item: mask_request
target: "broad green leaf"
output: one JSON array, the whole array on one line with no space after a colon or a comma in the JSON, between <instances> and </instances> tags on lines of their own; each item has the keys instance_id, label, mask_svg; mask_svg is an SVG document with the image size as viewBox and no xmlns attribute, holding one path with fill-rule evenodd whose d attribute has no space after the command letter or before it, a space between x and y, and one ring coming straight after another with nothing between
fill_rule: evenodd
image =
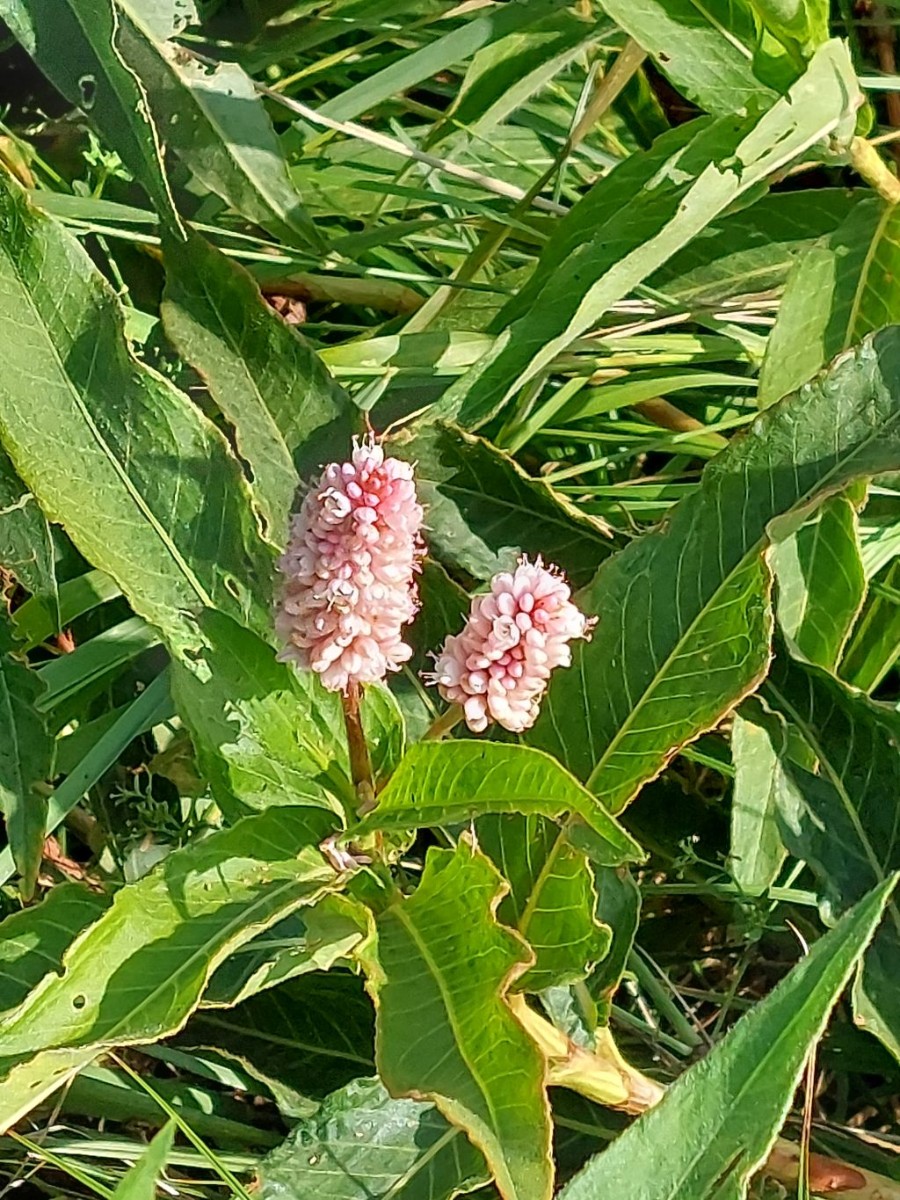
<instances>
[{"instance_id":1,"label":"broad green leaf","mask_svg":"<svg viewBox=\"0 0 900 1200\"><path fill-rule=\"evenodd\" d=\"M226 419L232 424L238 453L250 469L252 490L272 541L283 545L300 476L309 478L323 462L346 458L353 430L352 405L301 334L283 321L263 299L248 272L198 235L192 235L185 245L170 245L166 254L167 286L162 305L163 323L168 336L184 358L200 373Z\"/></svg>"},{"instance_id":2,"label":"broad green leaf","mask_svg":"<svg viewBox=\"0 0 900 1200\"><path fill-rule=\"evenodd\" d=\"M365 909L347 896L336 894L326 896L264 932L238 949L217 969L203 995L202 1007L233 1007L261 991L278 985L296 976L318 970L327 971L343 960L348 959L368 931L368 917Z\"/></svg>"},{"instance_id":3,"label":"broad green leaf","mask_svg":"<svg viewBox=\"0 0 900 1200\"><path fill-rule=\"evenodd\" d=\"M426 419L421 428L401 432L390 444L392 452L416 463L417 491L426 510L429 549L436 558L479 579L488 579L499 570L512 569L520 553L539 555L569 571L574 582L584 582L612 551L611 529L602 521L585 515L543 481L531 479L512 459L481 438L473 437L452 426Z\"/></svg>"},{"instance_id":4,"label":"broad green leaf","mask_svg":"<svg viewBox=\"0 0 900 1200\"><path fill-rule=\"evenodd\" d=\"M626 805L644 782L656 775L680 747L715 723L761 680L768 666L771 613L768 599L770 580L764 554L770 539L792 533L798 518L775 519L810 506L859 477L900 466L900 329L885 330L834 365L823 377L762 416L706 468L700 489L673 509L665 528L638 539L607 563L578 598L582 608L601 617L590 642L576 650L573 668L554 674L538 721L527 740L553 753L616 813Z\"/></svg>"},{"instance_id":5,"label":"broad green leaf","mask_svg":"<svg viewBox=\"0 0 900 1200\"><path fill-rule=\"evenodd\" d=\"M621 982L640 922L641 892L633 877L626 868L601 868L595 875L598 894L597 916L611 931L612 937L608 952L588 981L589 992L596 998L598 1023L608 1023L613 997Z\"/></svg>"},{"instance_id":6,"label":"broad green leaf","mask_svg":"<svg viewBox=\"0 0 900 1200\"><path fill-rule=\"evenodd\" d=\"M263 103L250 78L237 64L226 62L210 67L179 45L159 38L145 21L143 5L137 0L113 0L117 17L115 43L124 65L136 76L146 94L149 111L166 144L200 182L248 220L265 227L279 238L317 247L321 240L291 181L281 147ZM100 128L115 147L115 129Z\"/></svg>"},{"instance_id":7,"label":"broad green leaf","mask_svg":"<svg viewBox=\"0 0 900 1200\"><path fill-rule=\"evenodd\" d=\"M900 606L885 593L871 589L845 650L839 673L851 685L869 693L873 691L894 665L900 652ZM894 561L885 574L883 581L892 591L900 593L900 562Z\"/></svg>"},{"instance_id":8,"label":"broad green leaf","mask_svg":"<svg viewBox=\"0 0 900 1200\"><path fill-rule=\"evenodd\" d=\"M831 234L860 202L860 194L837 187L767 194L745 208L723 214L665 264L650 280L652 286L688 305L715 304L734 297L781 287L799 256L819 238Z\"/></svg>"},{"instance_id":9,"label":"broad green leaf","mask_svg":"<svg viewBox=\"0 0 900 1200\"><path fill-rule=\"evenodd\" d=\"M44 691L44 685L36 673L23 661L16 660L11 653L13 645L8 623L0 619L0 810L4 817L8 843L16 866L21 876L21 890L27 900L33 895L42 856L47 808L46 795L37 787L53 775L54 741L36 707Z\"/></svg>"},{"instance_id":10,"label":"broad green leaf","mask_svg":"<svg viewBox=\"0 0 900 1200\"><path fill-rule=\"evenodd\" d=\"M731 740L731 748L735 771L732 804L729 866L735 882L749 895L761 894L774 883L786 855L779 827L780 795L793 787L791 776L785 769L784 761L787 750L787 732L783 720L770 712L756 697L751 697L734 713Z\"/></svg>"},{"instance_id":11,"label":"broad green leaf","mask_svg":"<svg viewBox=\"0 0 900 1200\"><path fill-rule=\"evenodd\" d=\"M327 1097L314 1117L299 1122L283 1144L260 1161L258 1197L264 1200L356 1200L445 1200L489 1181L482 1157L460 1129L452 1127L433 1105L410 1099L393 1099L378 1079L357 1079Z\"/></svg>"},{"instance_id":12,"label":"broad green leaf","mask_svg":"<svg viewBox=\"0 0 900 1200\"><path fill-rule=\"evenodd\" d=\"M783 836L790 852L805 860L816 875L820 896L828 914L835 917L900 866L900 828L897 817L900 788L900 714L853 691L827 673L779 654L764 689L767 700L793 725L815 756L815 774L792 762L787 764L796 786L779 801ZM896 984L900 970L900 912L895 903L866 955L854 995L857 1019L900 1058L900 996Z\"/></svg>"},{"instance_id":13,"label":"broad green leaf","mask_svg":"<svg viewBox=\"0 0 900 1200\"><path fill-rule=\"evenodd\" d=\"M654 60L682 94L710 113L746 111L771 105L777 93L772 89L785 90L803 68L786 60L778 43L760 46L759 31L752 4L744 0L710 0L702 5L689 0L603 0L603 9L653 56Z\"/></svg>"},{"instance_id":14,"label":"broad green leaf","mask_svg":"<svg viewBox=\"0 0 900 1200\"><path fill-rule=\"evenodd\" d=\"M791 537L773 547L770 559L777 583L776 612L781 629L807 660L830 669L835 669L866 594L866 579L860 555L856 505L844 495L829 498Z\"/></svg>"},{"instance_id":15,"label":"broad green leaf","mask_svg":"<svg viewBox=\"0 0 900 1200\"><path fill-rule=\"evenodd\" d=\"M112 1200L154 1200L157 1195L157 1183L165 1168L172 1145L177 1124L171 1119L154 1137L141 1156L129 1169L117 1185L112 1195Z\"/></svg>"},{"instance_id":16,"label":"broad green leaf","mask_svg":"<svg viewBox=\"0 0 900 1200\"><path fill-rule=\"evenodd\" d=\"M16 1008L46 975L60 971L63 957L75 937L99 918L111 902L111 897L94 891L81 884L65 883L53 887L40 903L8 916L0 925L0 1013Z\"/></svg>"},{"instance_id":17,"label":"broad green leaf","mask_svg":"<svg viewBox=\"0 0 900 1200\"><path fill-rule=\"evenodd\" d=\"M63 959L63 973L46 975L17 1009L7 1015L0 1038L0 1059L7 1070L22 1059L51 1048L71 1048L152 1041L178 1030L198 1003L207 980L219 962L262 929L306 903L312 903L334 884L335 876L316 847L329 830L328 814L309 808L277 808L169 855L154 871L119 892L110 908L71 944Z\"/></svg>"},{"instance_id":18,"label":"broad green leaf","mask_svg":"<svg viewBox=\"0 0 900 1200\"><path fill-rule=\"evenodd\" d=\"M185 614L202 606L215 606L267 633L271 626L268 591L274 551L260 540L246 484L223 436L182 393L133 358L123 337L121 310L112 292L79 244L53 221L34 212L14 184L0 179L0 221L5 232L0 248L0 332L9 350L0 388L0 437L16 468L50 519L61 522L85 558L114 578L138 614L161 629L176 651L194 636Z\"/></svg>"},{"instance_id":19,"label":"broad green leaf","mask_svg":"<svg viewBox=\"0 0 900 1200\"><path fill-rule=\"evenodd\" d=\"M204 1009L196 1013L179 1036L177 1045L189 1047L211 1047L225 1052L253 1075L265 1081L276 1095L281 1087L296 1095L320 1097L360 1075L373 1073L373 1007L358 977L345 971L334 970L304 975L263 991L230 1010Z\"/></svg>"},{"instance_id":20,"label":"broad green leaf","mask_svg":"<svg viewBox=\"0 0 900 1200\"><path fill-rule=\"evenodd\" d=\"M191 734L197 758L217 800L231 818L275 804L308 803L340 811L339 797L354 795L341 769L346 762L346 744L339 696L324 689L317 676L277 661L274 650L263 640L214 610L205 610L197 624L199 648L190 661L172 663L172 693L175 704Z\"/></svg>"},{"instance_id":21,"label":"broad green leaf","mask_svg":"<svg viewBox=\"0 0 900 1200\"><path fill-rule=\"evenodd\" d=\"M544 817L504 814L479 818L475 826L479 847L486 853L510 885L510 893L501 900L497 913L500 922L517 929L533 950L537 961L513 984L516 991L539 992L546 988L581 981L604 956L610 945L610 930L595 919L597 899L592 869L586 855L572 846L559 826Z\"/></svg>"},{"instance_id":22,"label":"broad green leaf","mask_svg":"<svg viewBox=\"0 0 900 1200\"><path fill-rule=\"evenodd\" d=\"M58 592L55 574L55 552L49 526L34 497L18 477L8 457L0 446L0 573L7 571L12 573L22 586L49 609L54 619L58 619Z\"/></svg>"},{"instance_id":23,"label":"broad green leaf","mask_svg":"<svg viewBox=\"0 0 900 1200\"><path fill-rule=\"evenodd\" d=\"M166 176L163 143L165 132L159 128L155 115L151 111L145 86L124 61L118 43L119 13L114 0L98 0L88 9L81 0L0 0L0 16L53 84L71 104L82 108L95 122L149 196L162 220L178 231L184 232Z\"/></svg>"},{"instance_id":24,"label":"broad green leaf","mask_svg":"<svg viewBox=\"0 0 900 1200\"><path fill-rule=\"evenodd\" d=\"M644 1114L561 1191L559 1200L594 1200L601 1196L628 1196L630 1200L742 1200L751 1175L762 1165L789 1110L809 1052L823 1032L828 1016L877 926L895 879L891 879L874 890L813 948L773 992L746 1014L713 1050L678 1079L658 1107Z\"/></svg>"},{"instance_id":25,"label":"broad green leaf","mask_svg":"<svg viewBox=\"0 0 900 1200\"><path fill-rule=\"evenodd\" d=\"M789 49L795 49L806 57L819 45L828 39L829 31L830 6L827 0L750 0L751 9L755 12L764 27L769 30Z\"/></svg>"},{"instance_id":26,"label":"broad green leaf","mask_svg":"<svg viewBox=\"0 0 900 1200\"><path fill-rule=\"evenodd\" d=\"M535 273L538 295L532 306L502 332L491 351L443 396L439 411L469 427L487 420L526 384L542 375L556 358L599 322L611 305L624 298L733 203L827 137L837 144L852 136L858 89L846 48L835 40L822 47L790 92L759 117L729 117L699 126L695 137L685 143L689 133L665 143L675 147L669 159L637 195L629 193L605 223L602 236L588 220L596 205L582 201L560 223L560 232L544 252ZM563 260L558 255L559 243L573 247ZM514 300L511 311L521 313L522 305ZM500 323L510 321L511 313L501 313Z\"/></svg>"},{"instance_id":27,"label":"broad green leaf","mask_svg":"<svg viewBox=\"0 0 900 1200\"><path fill-rule=\"evenodd\" d=\"M400 897L377 917L377 941L366 951L364 963L376 1006L376 1059L380 1076L392 1096L431 1099L452 1124L462 1127L485 1156L503 1200L549 1200L553 1184L550 1154L550 1112L544 1088L544 1056L503 1002L507 988L533 961L528 949L518 936L496 923L493 913L503 890L502 879L488 859L464 836L455 851L429 850L421 882L411 898Z\"/></svg>"},{"instance_id":28,"label":"broad green leaf","mask_svg":"<svg viewBox=\"0 0 900 1200\"><path fill-rule=\"evenodd\" d=\"M900 213L895 206L874 198L859 204L832 234L815 243L799 258L789 277L761 369L758 399L761 407L772 403L812 378L825 364L873 330L900 321Z\"/></svg>"},{"instance_id":29,"label":"broad green leaf","mask_svg":"<svg viewBox=\"0 0 900 1200\"><path fill-rule=\"evenodd\" d=\"M569 812L581 818L595 833L596 853L605 852L606 866L642 859L643 853L637 843L572 775L546 754L526 746L471 740L456 740L444 742L421 742L409 748L399 766L378 796L378 805L353 832L408 829L434 825L458 824L490 814L511 813L557 817Z\"/></svg>"}]
</instances>

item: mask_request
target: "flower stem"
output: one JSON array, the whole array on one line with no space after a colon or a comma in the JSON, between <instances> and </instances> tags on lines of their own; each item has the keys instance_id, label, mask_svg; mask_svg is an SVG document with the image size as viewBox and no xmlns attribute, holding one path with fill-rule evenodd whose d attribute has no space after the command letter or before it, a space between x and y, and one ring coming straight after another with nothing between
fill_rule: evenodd
<instances>
[{"instance_id":1,"label":"flower stem","mask_svg":"<svg viewBox=\"0 0 900 1200\"><path fill-rule=\"evenodd\" d=\"M857 136L852 139L849 156L851 165L863 179L890 204L896 204L900 199L900 180L891 172L874 147L867 139Z\"/></svg>"},{"instance_id":2,"label":"flower stem","mask_svg":"<svg viewBox=\"0 0 900 1200\"><path fill-rule=\"evenodd\" d=\"M342 705L347 735L351 777L360 803L359 816L375 807L375 786L372 766L361 718L361 705L362 691L359 683L351 682L346 693L342 697Z\"/></svg>"},{"instance_id":3,"label":"flower stem","mask_svg":"<svg viewBox=\"0 0 900 1200\"><path fill-rule=\"evenodd\" d=\"M423 736L422 740L439 740L452 730L463 718L464 714L462 706L453 703L445 712L438 716Z\"/></svg>"}]
</instances>

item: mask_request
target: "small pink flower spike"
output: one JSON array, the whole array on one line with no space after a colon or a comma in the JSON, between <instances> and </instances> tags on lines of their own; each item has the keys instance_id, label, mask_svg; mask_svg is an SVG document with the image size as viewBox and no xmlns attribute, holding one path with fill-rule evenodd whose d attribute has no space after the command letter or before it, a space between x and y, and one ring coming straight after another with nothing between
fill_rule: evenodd
<instances>
[{"instance_id":1,"label":"small pink flower spike","mask_svg":"<svg viewBox=\"0 0 900 1200\"><path fill-rule=\"evenodd\" d=\"M558 567L545 568L539 558L532 564L523 555L514 573L500 573L492 579L490 592L473 598L467 624L459 635L448 637L427 682L437 685L443 699L462 706L467 726L474 732L483 732L492 719L511 732L520 733L534 725L552 669L571 664L570 640L577 638L588 639L597 618L586 618L570 600L570 589Z\"/></svg>"},{"instance_id":2,"label":"small pink flower spike","mask_svg":"<svg viewBox=\"0 0 900 1200\"><path fill-rule=\"evenodd\" d=\"M285 646L279 657L318 673L327 689L346 693L352 685L381 680L409 659L413 651L402 639L402 628L412 620L419 608L415 575L424 550L420 534L423 511L417 500L412 465L386 456L371 434L360 442L355 439L350 462L330 464L307 494L298 513L292 519L289 543L278 564L284 580L274 625Z\"/></svg>"}]
</instances>

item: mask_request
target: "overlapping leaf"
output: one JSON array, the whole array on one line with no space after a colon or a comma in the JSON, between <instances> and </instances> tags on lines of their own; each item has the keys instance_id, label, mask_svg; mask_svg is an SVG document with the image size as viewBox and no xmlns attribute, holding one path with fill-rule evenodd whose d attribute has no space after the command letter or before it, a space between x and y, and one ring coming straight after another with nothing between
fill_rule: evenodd
<instances>
[{"instance_id":1,"label":"overlapping leaf","mask_svg":"<svg viewBox=\"0 0 900 1200\"><path fill-rule=\"evenodd\" d=\"M18 477L8 457L0 446L0 570L10 571L32 595L38 597L50 611L54 622L58 617L59 598L55 574L55 554L49 526L35 499Z\"/></svg>"},{"instance_id":2,"label":"overlapping leaf","mask_svg":"<svg viewBox=\"0 0 900 1200\"><path fill-rule=\"evenodd\" d=\"M380 794L376 809L363 819L358 831L399 830L424 826L460 823L492 813L513 813L557 817L569 812L581 818L593 832L593 857L610 865L642 858L641 848L582 785L548 755L525 746L470 740L457 740L449 742L421 742L411 747Z\"/></svg>"},{"instance_id":3,"label":"overlapping leaf","mask_svg":"<svg viewBox=\"0 0 900 1200\"><path fill-rule=\"evenodd\" d=\"M33 211L18 188L5 177L0 182L0 218L4 231L0 253L0 332L9 351L0 388L0 437L18 472L50 518L61 522L87 559L116 579L137 613L162 629L175 650L196 637L184 614L205 605L217 607L267 634L271 624L264 582L271 576L273 552L259 537L248 489L222 435L181 392L133 359L123 337L121 312L112 292L79 244L57 224Z\"/></svg>"},{"instance_id":4,"label":"overlapping leaf","mask_svg":"<svg viewBox=\"0 0 900 1200\"><path fill-rule=\"evenodd\" d=\"M483 1159L462 1131L450 1125L433 1105L410 1099L393 1099L378 1079L358 1079L328 1096L314 1117L297 1123L285 1143L260 1162L259 1175L261 1200L304 1200L313 1195L322 1200L444 1200L488 1181Z\"/></svg>"},{"instance_id":5,"label":"overlapping leaf","mask_svg":"<svg viewBox=\"0 0 900 1200\"><path fill-rule=\"evenodd\" d=\"M273 541L283 545L300 476L308 479L323 462L345 458L353 431L352 405L302 335L284 322L264 300L246 271L196 234L185 244L171 247L166 255L167 287L161 310L167 334L187 361L201 374L224 415L232 424L239 454L251 470L251 486Z\"/></svg>"},{"instance_id":6,"label":"overlapping leaf","mask_svg":"<svg viewBox=\"0 0 900 1200\"><path fill-rule=\"evenodd\" d=\"M779 805L783 836L791 852L808 862L816 874L820 894L828 912L837 916L900 865L900 831L897 824L896 796L900 795L900 719L895 711L852 691L826 672L779 654L764 694L804 739L815 758L815 774L790 760L785 764L796 786L781 796ZM866 956L854 995L857 1017L900 1058L900 999L896 986L900 965L900 913L894 903Z\"/></svg>"},{"instance_id":7,"label":"overlapping leaf","mask_svg":"<svg viewBox=\"0 0 900 1200\"><path fill-rule=\"evenodd\" d=\"M398 898L377 919L377 944L366 953L365 965L377 1009L376 1056L380 1077L394 1097L428 1098L483 1151L503 1200L549 1200L552 1190L549 1106L544 1092L544 1056L504 1003L504 992L532 961L529 950L517 936L496 924L492 913L504 885L494 866L464 836L455 851L430 850L421 883L411 898Z\"/></svg>"},{"instance_id":8,"label":"overlapping leaf","mask_svg":"<svg viewBox=\"0 0 900 1200\"><path fill-rule=\"evenodd\" d=\"M556 755L615 812L628 803L643 782L655 775L681 745L714 724L761 680L768 664L771 615L767 597L770 584L764 553L775 519L814 502L859 477L900 467L900 330L886 330L837 363L826 376L766 414L707 467L700 491L674 509L667 527L642 538L604 565L580 598L583 607L601 617L590 643L576 651L573 668L555 674L539 719L528 740Z\"/></svg>"},{"instance_id":9,"label":"overlapping leaf","mask_svg":"<svg viewBox=\"0 0 900 1200\"><path fill-rule=\"evenodd\" d=\"M786 855L779 827L779 794L792 788L792 781L784 766L787 743L787 730L782 720L770 711L755 697L750 697L734 715L730 740L735 772L731 812L730 869L735 882L750 896L761 893L774 882Z\"/></svg>"},{"instance_id":10,"label":"overlapping leaf","mask_svg":"<svg viewBox=\"0 0 900 1200\"><path fill-rule=\"evenodd\" d=\"M628 1196L630 1200L738 1200L745 1196L750 1175L763 1163L788 1111L808 1053L822 1032L829 1013L876 928L893 885L893 879L878 887L811 949L810 954L703 1059L679 1078L659 1106L641 1117L604 1152L596 1156L560 1193L561 1200L595 1200L600 1196Z\"/></svg>"}]
</instances>

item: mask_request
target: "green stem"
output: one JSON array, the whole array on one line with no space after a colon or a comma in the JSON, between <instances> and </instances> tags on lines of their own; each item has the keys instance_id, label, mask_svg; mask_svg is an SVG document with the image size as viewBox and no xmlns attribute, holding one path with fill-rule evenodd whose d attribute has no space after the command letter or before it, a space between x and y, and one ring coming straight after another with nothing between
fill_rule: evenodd
<instances>
[{"instance_id":1,"label":"green stem","mask_svg":"<svg viewBox=\"0 0 900 1200\"><path fill-rule=\"evenodd\" d=\"M858 174L881 196L890 204L900 203L900 181L890 170L875 148L867 139L857 136L851 142L849 155L851 164Z\"/></svg>"},{"instance_id":2,"label":"green stem","mask_svg":"<svg viewBox=\"0 0 900 1200\"><path fill-rule=\"evenodd\" d=\"M423 740L440 740L461 722L465 713L460 705L453 704L445 712L438 716L423 736Z\"/></svg>"}]
</instances>

